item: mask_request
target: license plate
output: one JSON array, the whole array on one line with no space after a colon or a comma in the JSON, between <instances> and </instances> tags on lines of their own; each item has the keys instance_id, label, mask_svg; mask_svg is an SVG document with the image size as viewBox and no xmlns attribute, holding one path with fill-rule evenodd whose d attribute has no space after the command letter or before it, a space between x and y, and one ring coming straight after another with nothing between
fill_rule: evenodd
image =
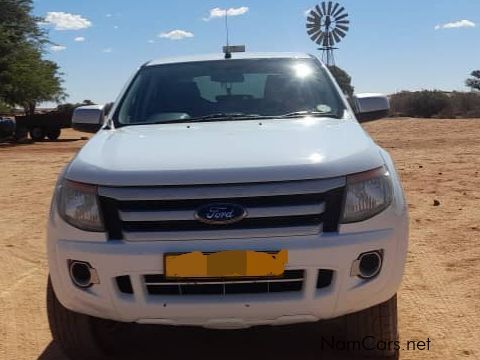
<instances>
[{"instance_id":1,"label":"license plate","mask_svg":"<svg viewBox=\"0 0 480 360\"><path fill-rule=\"evenodd\" d=\"M288 251L284 250L273 252L263 252L248 250L232 250L210 253L194 252L179 254L166 254L164 261L166 278L228 278L251 277L264 277L279 276L283 275L286 264L288 260Z\"/></svg>"}]
</instances>

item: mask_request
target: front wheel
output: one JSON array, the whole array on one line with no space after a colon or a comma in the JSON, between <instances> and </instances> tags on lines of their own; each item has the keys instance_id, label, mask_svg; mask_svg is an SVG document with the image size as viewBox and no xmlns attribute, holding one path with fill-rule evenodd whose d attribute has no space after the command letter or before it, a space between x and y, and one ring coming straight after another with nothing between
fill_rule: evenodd
<instances>
[{"instance_id":1,"label":"front wheel","mask_svg":"<svg viewBox=\"0 0 480 360\"><path fill-rule=\"evenodd\" d=\"M67 356L73 360L98 359L105 359L107 355L102 346L96 334L96 319L92 317L74 312L64 307L58 300L49 277L47 287L47 307L48 319L53 340L62 348Z\"/></svg>"},{"instance_id":2,"label":"front wheel","mask_svg":"<svg viewBox=\"0 0 480 360\"><path fill-rule=\"evenodd\" d=\"M357 350L363 355L386 359L399 359L399 338L397 320L397 297L396 295L388 301L356 313L346 315L339 319L342 327L343 333L346 338L346 340L359 345Z\"/></svg>"}]
</instances>

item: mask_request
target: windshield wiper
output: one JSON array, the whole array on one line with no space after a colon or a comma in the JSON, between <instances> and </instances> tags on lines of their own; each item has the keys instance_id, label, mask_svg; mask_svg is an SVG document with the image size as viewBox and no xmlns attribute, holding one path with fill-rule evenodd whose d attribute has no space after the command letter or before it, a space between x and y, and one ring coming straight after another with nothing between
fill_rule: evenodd
<instances>
[{"instance_id":1,"label":"windshield wiper","mask_svg":"<svg viewBox=\"0 0 480 360\"><path fill-rule=\"evenodd\" d=\"M252 119L261 118L262 116L258 114L233 113L232 113L214 113L203 116L181 119L164 120L154 123L156 124L162 124L181 123L204 122L218 121L222 121L234 119Z\"/></svg>"},{"instance_id":2,"label":"windshield wiper","mask_svg":"<svg viewBox=\"0 0 480 360\"><path fill-rule=\"evenodd\" d=\"M319 117L327 117L339 119L340 118L337 114L329 112L309 111L296 111L298 112L293 112L281 115L280 118L287 118L302 117L306 116Z\"/></svg>"}]
</instances>

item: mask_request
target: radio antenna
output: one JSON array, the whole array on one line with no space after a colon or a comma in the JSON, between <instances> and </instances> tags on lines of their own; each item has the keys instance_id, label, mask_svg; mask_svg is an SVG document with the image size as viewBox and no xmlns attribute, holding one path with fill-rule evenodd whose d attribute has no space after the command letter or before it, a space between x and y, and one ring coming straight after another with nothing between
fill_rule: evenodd
<instances>
[{"instance_id":1,"label":"radio antenna","mask_svg":"<svg viewBox=\"0 0 480 360\"><path fill-rule=\"evenodd\" d=\"M225 11L225 21L226 39L226 49L231 49L230 48L229 43L229 33L228 14L228 8L226 8ZM232 56L230 51L228 50L225 53L225 57L226 59L230 59L231 57Z\"/></svg>"}]
</instances>

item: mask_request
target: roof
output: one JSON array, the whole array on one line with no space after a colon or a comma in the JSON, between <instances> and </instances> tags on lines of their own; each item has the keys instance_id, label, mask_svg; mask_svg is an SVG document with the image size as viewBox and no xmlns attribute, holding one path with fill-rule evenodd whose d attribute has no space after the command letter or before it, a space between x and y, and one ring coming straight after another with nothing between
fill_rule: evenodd
<instances>
[{"instance_id":1,"label":"roof","mask_svg":"<svg viewBox=\"0 0 480 360\"><path fill-rule=\"evenodd\" d=\"M149 66L177 63L195 62L206 61L225 60L225 54L219 52L219 53L200 55L186 56L166 58L162 58L150 61L144 65ZM257 59L280 58L303 59L307 59L312 57L312 55L304 53L286 52L264 52L260 53L250 52L244 53L232 53L232 60L239 59Z\"/></svg>"}]
</instances>

